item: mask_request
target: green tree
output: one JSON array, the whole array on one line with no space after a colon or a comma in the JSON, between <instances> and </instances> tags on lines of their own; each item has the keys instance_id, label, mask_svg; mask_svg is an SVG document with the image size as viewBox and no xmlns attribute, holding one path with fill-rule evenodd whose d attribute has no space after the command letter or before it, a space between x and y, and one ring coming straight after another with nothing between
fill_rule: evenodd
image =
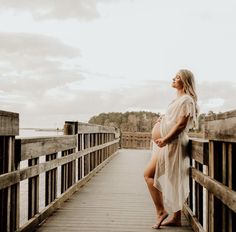
<instances>
[{"instance_id":1,"label":"green tree","mask_svg":"<svg viewBox=\"0 0 236 232\"><path fill-rule=\"evenodd\" d=\"M125 112L125 113L118 112L102 113L96 116L91 117L89 121L89 123L94 124L96 124L108 126L113 126L118 128L122 131L135 132L150 132L157 119L160 117L160 113L156 113L144 111L133 111L129 112Z\"/></svg>"}]
</instances>

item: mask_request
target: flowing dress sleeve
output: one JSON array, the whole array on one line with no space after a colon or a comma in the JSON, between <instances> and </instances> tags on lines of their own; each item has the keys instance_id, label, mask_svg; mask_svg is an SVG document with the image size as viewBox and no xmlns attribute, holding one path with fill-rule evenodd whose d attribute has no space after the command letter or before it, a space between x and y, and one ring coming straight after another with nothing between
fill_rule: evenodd
<instances>
[{"instance_id":1,"label":"flowing dress sleeve","mask_svg":"<svg viewBox=\"0 0 236 232\"><path fill-rule=\"evenodd\" d=\"M185 130L186 131L197 126L196 107L194 102L192 98L190 97L186 97L188 98L185 98L180 107L179 116L180 117L186 116L185 117L189 116L188 122L186 127Z\"/></svg>"}]
</instances>

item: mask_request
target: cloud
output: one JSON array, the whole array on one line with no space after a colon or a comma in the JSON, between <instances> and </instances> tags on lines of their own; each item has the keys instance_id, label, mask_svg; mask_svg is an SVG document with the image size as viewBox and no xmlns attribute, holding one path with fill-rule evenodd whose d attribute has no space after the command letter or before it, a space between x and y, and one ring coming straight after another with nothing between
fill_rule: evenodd
<instances>
[{"instance_id":1,"label":"cloud","mask_svg":"<svg viewBox=\"0 0 236 232\"><path fill-rule=\"evenodd\" d=\"M171 98L171 94L168 93L169 83L156 81L138 86L132 86L124 88L118 88L106 90L96 90L76 89L74 85L72 89L69 85L59 86L49 90L39 98L37 97L29 98L21 96L17 102L8 104L8 110L20 113L20 127L52 127L56 124L61 128L66 120L77 120L86 122L94 115L104 112L122 112L134 110L147 110L159 112L159 108L165 108ZM13 98L9 95L6 99L11 99Z\"/></svg>"},{"instance_id":2,"label":"cloud","mask_svg":"<svg viewBox=\"0 0 236 232\"><path fill-rule=\"evenodd\" d=\"M92 116L104 112L122 112L134 110L146 110L158 113L164 113L170 103L175 96L176 92L170 85L170 81L160 81L149 81L134 85L130 85L130 87L112 89L108 91L80 91L81 96L75 97L73 104L78 105L78 115L82 113L87 115L87 121ZM199 99L200 113L207 113L210 109L217 113L219 111L223 112L236 109L236 104L234 99L236 98L236 83L228 82L204 82L198 85L198 95Z\"/></svg>"},{"instance_id":3,"label":"cloud","mask_svg":"<svg viewBox=\"0 0 236 232\"><path fill-rule=\"evenodd\" d=\"M19 93L33 97L44 94L49 89L83 79L78 65L73 61L80 56L80 51L76 48L71 47L62 43L58 40L49 36L21 33L0 33L0 76L1 84L0 89L8 93Z\"/></svg>"},{"instance_id":4,"label":"cloud","mask_svg":"<svg viewBox=\"0 0 236 232\"><path fill-rule=\"evenodd\" d=\"M175 89L170 87L170 82L156 80L133 84L128 87L112 88L105 90L94 90L81 89L78 84L73 85L73 89L70 85L59 86L49 90L39 98L27 99L27 97L21 97L15 104L11 103L9 110L20 113L20 126L45 127L62 127L66 120L76 120L86 122L93 116L103 112L123 112L137 110L146 110L158 113L159 112L164 113L172 99L175 97ZM205 82L198 85L198 92L200 109L200 113L206 113L211 110L215 112L223 112L236 109L235 101L234 100L236 96L236 84L229 82ZM6 100L12 99L10 96L4 99Z\"/></svg>"},{"instance_id":5,"label":"cloud","mask_svg":"<svg viewBox=\"0 0 236 232\"><path fill-rule=\"evenodd\" d=\"M0 9L4 10L8 9L16 11L20 11L31 12L34 18L40 20L54 18L60 19L73 18L77 18L83 20L91 20L98 17L99 15L97 8L97 0L40 0L35 0L31 1L27 0L0 0Z\"/></svg>"},{"instance_id":6,"label":"cloud","mask_svg":"<svg viewBox=\"0 0 236 232\"><path fill-rule=\"evenodd\" d=\"M199 86L199 96L201 111L204 112L213 111L217 113L218 112L222 112L236 109L236 101L235 103L236 95L236 83L234 82L223 81L219 81L217 82L202 82Z\"/></svg>"}]
</instances>

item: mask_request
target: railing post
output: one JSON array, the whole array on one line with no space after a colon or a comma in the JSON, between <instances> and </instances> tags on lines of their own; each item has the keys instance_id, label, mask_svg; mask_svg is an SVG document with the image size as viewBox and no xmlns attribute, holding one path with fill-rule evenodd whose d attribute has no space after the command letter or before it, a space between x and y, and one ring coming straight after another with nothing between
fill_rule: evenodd
<instances>
[{"instance_id":1,"label":"railing post","mask_svg":"<svg viewBox=\"0 0 236 232\"><path fill-rule=\"evenodd\" d=\"M76 162L75 160L71 162L64 165L63 164L61 168L62 172L61 187L61 192L63 192L65 191L76 182L76 172L77 168L76 166ZM76 135L78 132L78 122L76 121L66 121L64 125L64 135ZM66 156L76 151L74 150L69 150L67 151L62 151L62 156ZM77 140L77 146L76 150L78 151L79 147L78 149L78 137Z\"/></svg>"},{"instance_id":2,"label":"railing post","mask_svg":"<svg viewBox=\"0 0 236 232\"><path fill-rule=\"evenodd\" d=\"M78 122L76 121L65 121L64 128L64 135L74 135L78 133Z\"/></svg>"},{"instance_id":3,"label":"railing post","mask_svg":"<svg viewBox=\"0 0 236 232\"><path fill-rule=\"evenodd\" d=\"M121 130L119 134L120 138L119 145L118 145L121 150L123 145L122 136L122 132Z\"/></svg>"},{"instance_id":4,"label":"railing post","mask_svg":"<svg viewBox=\"0 0 236 232\"><path fill-rule=\"evenodd\" d=\"M19 134L19 114L10 112L0 111L0 175L6 173L14 171L19 168L19 159L15 155L15 136ZM19 183L7 188L0 190L0 231L8 231L6 232L14 231L19 228Z\"/></svg>"}]
</instances>

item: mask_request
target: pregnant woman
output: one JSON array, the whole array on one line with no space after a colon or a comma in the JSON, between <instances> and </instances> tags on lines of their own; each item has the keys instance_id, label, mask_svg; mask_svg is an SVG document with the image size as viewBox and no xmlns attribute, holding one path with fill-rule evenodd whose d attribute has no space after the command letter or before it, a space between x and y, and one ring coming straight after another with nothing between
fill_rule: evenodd
<instances>
[{"instance_id":1,"label":"pregnant woman","mask_svg":"<svg viewBox=\"0 0 236 232\"><path fill-rule=\"evenodd\" d=\"M161 225L170 226L181 226L181 210L186 199L189 193L189 158L187 154L187 150L188 138L187 133L189 129L194 127L197 122L197 96L195 90L194 75L188 70L180 70L173 79L172 85L177 91L177 97L170 103L164 116L159 119L154 126L152 132L153 147L151 160L144 172L144 176L156 209L157 217L156 224L151 227L158 230ZM164 222L164 221L168 216L170 212L174 214Z\"/></svg>"}]
</instances>

